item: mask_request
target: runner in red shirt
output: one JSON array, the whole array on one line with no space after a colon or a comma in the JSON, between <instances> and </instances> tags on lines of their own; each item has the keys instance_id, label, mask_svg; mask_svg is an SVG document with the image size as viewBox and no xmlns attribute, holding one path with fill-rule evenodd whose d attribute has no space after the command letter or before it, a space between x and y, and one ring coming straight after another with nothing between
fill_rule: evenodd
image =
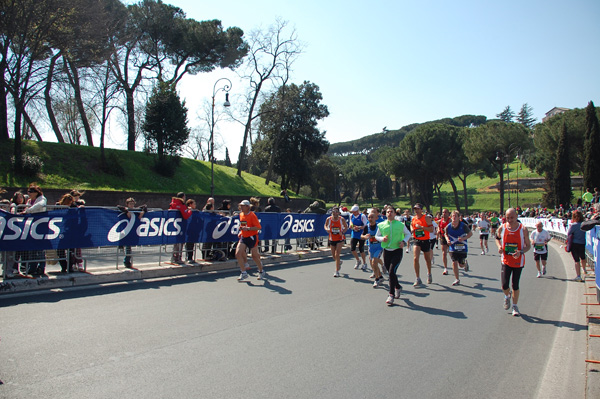
<instances>
[{"instance_id":1,"label":"runner in red shirt","mask_svg":"<svg viewBox=\"0 0 600 399\"><path fill-rule=\"evenodd\" d=\"M445 229L452 221L450 217L450 213L448 209L443 209L442 216L438 222L438 236L440 243L442 247L442 259L444 268L443 275L448 275L447 262L447 257L449 250L449 246L445 234Z\"/></svg>"}]
</instances>

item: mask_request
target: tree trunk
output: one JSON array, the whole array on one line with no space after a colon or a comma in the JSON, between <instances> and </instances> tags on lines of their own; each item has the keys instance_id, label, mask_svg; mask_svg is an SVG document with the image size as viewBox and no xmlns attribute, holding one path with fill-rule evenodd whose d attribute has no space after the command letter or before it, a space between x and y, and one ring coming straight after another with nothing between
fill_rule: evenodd
<instances>
[{"instance_id":1,"label":"tree trunk","mask_svg":"<svg viewBox=\"0 0 600 399\"><path fill-rule=\"evenodd\" d=\"M467 186L466 182L467 178L467 175L465 174L462 179L459 175L459 179L461 180L463 186L463 190L465 209L465 214L469 214L468 199L467 190Z\"/></svg>"},{"instance_id":2,"label":"tree trunk","mask_svg":"<svg viewBox=\"0 0 600 399\"><path fill-rule=\"evenodd\" d=\"M457 187L453 179L450 179L449 181L452 187L454 196L454 201L456 208L460 213L461 211L460 203L458 195Z\"/></svg>"},{"instance_id":3,"label":"tree trunk","mask_svg":"<svg viewBox=\"0 0 600 399\"><path fill-rule=\"evenodd\" d=\"M254 117L253 115L255 106L256 106L263 82L261 79L258 83L254 93L254 96L251 103L248 115L248 118L245 127L243 141L238 158L237 175L241 177L247 142L248 136L250 132L252 123Z\"/></svg>"},{"instance_id":4,"label":"tree trunk","mask_svg":"<svg viewBox=\"0 0 600 399\"><path fill-rule=\"evenodd\" d=\"M16 173L20 173L23 171L22 152L21 127L21 122L23 106L23 102L21 96L15 96L15 98L19 98L15 102L15 109L14 132L14 154L15 160L14 169ZM16 93L19 93L18 88Z\"/></svg>"},{"instance_id":5,"label":"tree trunk","mask_svg":"<svg viewBox=\"0 0 600 399\"><path fill-rule=\"evenodd\" d=\"M8 120L7 91L5 79L3 77L0 81L0 141L9 139ZM0 76L5 76L6 68L6 56L4 53L2 56L2 60L0 60Z\"/></svg>"},{"instance_id":6,"label":"tree trunk","mask_svg":"<svg viewBox=\"0 0 600 399\"><path fill-rule=\"evenodd\" d=\"M80 79L77 68L69 59L64 59L67 64L66 70L71 72L71 74L68 73L69 79L74 90L75 97L77 106L83 125L86 135L87 142L89 146L93 147L93 138L89 121L87 117L86 112L81 95Z\"/></svg>"},{"instance_id":7,"label":"tree trunk","mask_svg":"<svg viewBox=\"0 0 600 399\"><path fill-rule=\"evenodd\" d=\"M43 141L42 137L33 123L33 122L26 111L27 110L23 110L23 117L28 126L29 126L36 137L38 141Z\"/></svg>"},{"instance_id":8,"label":"tree trunk","mask_svg":"<svg viewBox=\"0 0 600 399\"><path fill-rule=\"evenodd\" d=\"M135 113L134 98L134 94L132 89L128 87L124 87L126 95L126 101L128 132L128 145L127 149L130 151L135 151L136 132L135 121Z\"/></svg>"},{"instance_id":9,"label":"tree trunk","mask_svg":"<svg viewBox=\"0 0 600 399\"><path fill-rule=\"evenodd\" d=\"M51 58L47 76L46 81L46 86L44 91L44 95L46 108L50 123L59 143L64 143L64 139L61 132L57 122L55 116L52 106L52 100L50 94L52 86L53 80L53 73L56 62L61 53L61 51Z\"/></svg>"}]
</instances>

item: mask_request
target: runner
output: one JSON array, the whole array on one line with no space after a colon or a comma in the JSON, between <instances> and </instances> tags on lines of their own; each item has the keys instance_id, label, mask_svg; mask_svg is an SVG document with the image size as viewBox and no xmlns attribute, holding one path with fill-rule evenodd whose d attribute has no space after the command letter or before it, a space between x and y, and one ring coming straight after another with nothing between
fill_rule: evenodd
<instances>
[{"instance_id":1,"label":"runner","mask_svg":"<svg viewBox=\"0 0 600 399\"><path fill-rule=\"evenodd\" d=\"M472 232L468 225L461 220L460 212L456 210L452 212L451 220L453 221L445 227L445 236L450 248L449 249L452 261L453 261L453 272L456 280L451 284L455 286L460 284L459 273L459 264L466 265L466 261L468 250L467 240L472 236ZM464 267L467 272L469 267Z\"/></svg>"},{"instance_id":2,"label":"runner","mask_svg":"<svg viewBox=\"0 0 600 399\"><path fill-rule=\"evenodd\" d=\"M500 222L498 217L498 213L493 211L492 216L490 219L491 227L491 233L494 238L496 235L496 231L499 226Z\"/></svg>"},{"instance_id":3,"label":"runner","mask_svg":"<svg viewBox=\"0 0 600 399\"><path fill-rule=\"evenodd\" d=\"M434 230L433 231L431 235L430 233L430 241L431 259L432 265L434 262L434 253L433 251L437 245L437 239L439 230L438 227L438 223L436 222L431 214L427 215L431 218L431 222L433 226Z\"/></svg>"},{"instance_id":4,"label":"runner","mask_svg":"<svg viewBox=\"0 0 600 399\"><path fill-rule=\"evenodd\" d=\"M431 257L432 253L429 240L433 229L431 218L423 213L422 205L418 203L413 206L416 215L412 218L411 225L412 236L414 240L414 267L416 278L415 282L413 286L418 287L423 285L423 284L420 278L420 267L419 258L422 251L423 253L427 268L427 283L432 284L431 263Z\"/></svg>"},{"instance_id":5,"label":"runner","mask_svg":"<svg viewBox=\"0 0 600 399\"><path fill-rule=\"evenodd\" d=\"M356 204L351 209L350 223L351 237L351 252L355 259L356 260L355 269L359 269L361 266L361 260L360 260L356 250L357 244L362 258L362 270L367 270L366 259L366 255L364 251L365 240L360 237L364 229L368 224L367 216L360 212L360 207Z\"/></svg>"},{"instance_id":6,"label":"runner","mask_svg":"<svg viewBox=\"0 0 600 399\"><path fill-rule=\"evenodd\" d=\"M451 222L450 213L448 209L443 209L441 218L439 222L438 236L442 247L442 259L444 268L443 275L448 275L447 262L447 255L449 250L449 246L445 234L445 229Z\"/></svg>"},{"instance_id":7,"label":"runner","mask_svg":"<svg viewBox=\"0 0 600 399\"><path fill-rule=\"evenodd\" d=\"M331 249L332 256L335 262L335 270L334 277L340 277L339 271L341 267L342 262L340 258L342 248L346 230L347 230L347 224L345 219L340 216L340 211L338 207L333 207L331 216L327 218L324 227L328 234L328 245Z\"/></svg>"},{"instance_id":8,"label":"runner","mask_svg":"<svg viewBox=\"0 0 600 399\"><path fill-rule=\"evenodd\" d=\"M381 242L381 245L384 250L383 258L384 268L388 269L389 279L389 295L386 301L387 305L392 307L395 297L397 300L400 296L402 288L398 280L397 273L397 269L403 257L403 252L402 248L407 244L410 234L405 224L399 221L395 220L396 212L393 207L387 207L387 220L378 224L376 236L377 241Z\"/></svg>"},{"instance_id":9,"label":"runner","mask_svg":"<svg viewBox=\"0 0 600 399\"><path fill-rule=\"evenodd\" d=\"M502 289L504 293L504 310L510 309L511 297L513 301L512 312L512 316L521 316L517 305L519 297L519 282L522 270L525 264L525 254L531 247L527 228L518 221L516 210L510 207L506 212L506 222L499 226L496 236L496 241L501 259L502 269L501 273ZM509 288L510 280L512 275L512 294Z\"/></svg>"},{"instance_id":10,"label":"runner","mask_svg":"<svg viewBox=\"0 0 600 399\"><path fill-rule=\"evenodd\" d=\"M236 258L242 274L238 278L239 282L248 279L248 271L250 267L248 263L247 249L249 249L252 257L258 268L258 280L262 280L266 279L266 274L263 269L263 267L258 249L258 237L261 226L257 216L254 212L250 211L250 201L244 200L239 204L241 212L239 215L240 225L240 231L238 235L240 239L236 249Z\"/></svg>"},{"instance_id":11,"label":"runner","mask_svg":"<svg viewBox=\"0 0 600 399\"><path fill-rule=\"evenodd\" d=\"M551 239L549 232L543 229L543 224L540 220L536 225L536 230L533 231L530 236L530 241L534 248L534 259L536 263L537 273L537 278L540 278L541 276L546 274L546 268L548 252L547 244ZM540 270L540 259L542 264L542 268Z\"/></svg>"},{"instance_id":12,"label":"runner","mask_svg":"<svg viewBox=\"0 0 600 399\"><path fill-rule=\"evenodd\" d=\"M489 253L488 243L488 239L490 228L490 224L488 220L487 221L487 216L485 212L481 214L481 219L477 223L477 227L479 228L480 236L480 246L482 251L480 255L485 255L486 251Z\"/></svg>"},{"instance_id":13,"label":"runner","mask_svg":"<svg viewBox=\"0 0 600 399\"><path fill-rule=\"evenodd\" d=\"M372 288L376 288L382 285L384 281L379 265L383 266L381 258L382 252L383 250L380 242L376 238L377 228L378 220L377 210L372 210L368 217L369 224L365 227L361 238L368 241L368 249L371 269L373 270L373 276L375 280Z\"/></svg>"},{"instance_id":14,"label":"runner","mask_svg":"<svg viewBox=\"0 0 600 399\"><path fill-rule=\"evenodd\" d=\"M397 215L397 221L398 219L404 223L410 232L411 228L412 217L409 210L405 210L404 214L401 216L399 209L396 211ZM406 253L409 253L411 245L411 241L413 241L414 240L409 240L408 244L406 247Z\"/></svg>"}]
</instances>

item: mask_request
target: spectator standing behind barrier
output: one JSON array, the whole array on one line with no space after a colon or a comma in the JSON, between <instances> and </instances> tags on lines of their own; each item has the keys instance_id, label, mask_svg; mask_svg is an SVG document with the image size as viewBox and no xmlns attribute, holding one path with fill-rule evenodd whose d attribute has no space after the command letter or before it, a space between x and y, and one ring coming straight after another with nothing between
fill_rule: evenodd
<instances>
[{"instance_id":1,"label":"spectator standing behind barrier","mask_svg":"<svg viewBox=\"0 0 600 399\"><path fill-rule=\"evenodd\" d=\"M587 188L585 193L582 196L584 203L583 205L587 205L591 204L594 198L594 195L591 193L589 188Z\"/></svg>"},{"instance_id":2,"label":"spectator standing behind barrier","mask_svg":"<svg viewBox=\"0 0 600 399\"><path fill-rule=\"evenodd\" d=\"M86 192L80 192L74 189L69 193L73 198L73 207L85 207L85 201L80 197ZM81 248L75 248L74 251L74 259L76 264L79 271L84 271L83 263L82 252Z\"/></svg>"},{"instance_id":3,"label":"spectator standing behind barrier","mask_svg":"<svg viewBox=\"0 0 600 399\"><path fill-rule=\"evenodd\" d=\"M169 210L179 210L183 219L187 220L191 216L192 212L185 204L185 193L179 192L176 197L172 197L172 200L169 207ZM173 246L173 250L171 260L171 262L179 264L183 263L182 258L182 253L183 243L175 243Z\"/></svg>"},{"instance_id":4,"label":"spectator standing behind barrier","mask_svg":"<svg viewBox=\"0 0 600 399\"><path fill-rule=\"evenodd\" d=\"M126 207L120 206L116 206L122 213L126 213L127 218L130 219L131 217L131 212L133 212L136 206L136 202L134 198L130 197L125 201ZM125 254L123 262L126 268L133 268L132 262L132 258L131 253L132 253L131 246L119 246L119 248L123 248ZM138 218L141 219L147 211L147 206L145 205L140 206L141 212L139 213Z\"/></svg>"},{"instance_id":5,"label":"spectator standing behind barrier","mask_svg":"<svg viewBox=\"0 0 600 399\"><path fill-rule=\"evenodd\" d=\"M268 204L265 208L265 212L268 213L281 213L281 210L279 206L277 206L273 197L268 198ZM271 253L274 254L276 253L277 241L278 240L273 240L270 244L269 240L265 240L265 245L268 249L270 245L271 247Z\"/></svg>"},{"instance_id":6,"label":"spectator standing behind barrier","mask_svg":"<svg viewBox=\"0 0 600 399\"><path fill-rule=\"evenodd\" d=\"M4 266L4 278L10 278L20 276L19 267L19 261L23 255L23 251L7 251L6 254L7 263ZM9 206L8 211L13 214L17 214L24 208L25 204L25 199L23 193L18 191L13 194L13 196L9 202Z\"/></svg>"},{"instance_id":7,"label":"spectator standing behind barrier","mask_svg":"<svg viewBox=\"0 0 600 399\"><path fill-rule=\"evenodd\" d=\"M586 254L585 247L586 241L585 232L580 228L583 221L583 216L581 211L577 210L572 213L572 223L567 233L567 236L572 235L572 243L570 250L573 259L575 263L576 278L573 280L581 282L584 280L581 274L581 265L583 268L583 274L585 277L586 271Z\"/></svg>"},{"instance_id":8,"label":"spectator standing behind barrier","mask_svg":"<svg viewBox=\"0 0 600 399\"><path fill-rule=\"evenodd\" d=\"M21 212L21 214L34 213L46 212L47 200L44 196L42 190L39 186L32 182L27 191L29 196L26 209ZM36 276L41 276L45 274L45 266L44 251L28 251L24 253L24 258L27 262L27 273Z\"/></svg>"},{"instance_id":9,"label":"spectator standing behind barrier","mask_svg":"<svg viewBox=\"0 0 600 399\"><path fill-rule=\"evenodd\" d=\"M193 242L186 242L185 247L187 258L188 263L193 263L194 261L194 247L195 243ZM196 201L192 199L188 199L186 202L186 205L191 212L192 210L192 212L197 209Z\"/></svg>"},{"instance_id":10,"label":"spectator standing behind barrier","mask_svg":"<svg viewBox=\"0 0 600 399\"><path fill-rule=\"evenodd\" d=\"M61 267L61 273L70 273L74 272L73 266L76 264L75 249L72 248L67 250L63 249L59 249L55 252L59 260L58 261ZM61 199L55 204L61 206L66 206L72 208L78 207L75 203L74 198L71 194L66 194L61 197Z\"/></svg>"},{"instance_id":11,"label":"spectator standing behind barrier","mask_svg":"<svg viewBox=\"0 0 600 399\"><path fill-rule=\"evenodd\" d=\"M284 252L285 252L292 249L291 241L289 237L289 236L285 238L284 243ZM286 213L292 213L291 208L287 208L286 211Z\"/></svg>"}]
</instances>

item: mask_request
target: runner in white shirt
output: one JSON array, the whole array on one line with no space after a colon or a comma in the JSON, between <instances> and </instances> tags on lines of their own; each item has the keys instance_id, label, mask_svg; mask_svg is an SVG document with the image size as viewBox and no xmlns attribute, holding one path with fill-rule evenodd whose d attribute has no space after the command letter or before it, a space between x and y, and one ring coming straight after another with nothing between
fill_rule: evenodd
<instances>
[{"instance_id":1,"label":"runner in white shirt","mask_svg":"<svg viewBox=\"0 0 600 399\"><path fill-rule=\"evenodd\" d=\"M480 245L482 250L481 255L483 255L487 252L489 252L488 245L488 239L490 228L490 224L485 213L481 213L481 220L477 221L477 226L480 231Z\"/></svg>"},{"instance_id":2,"label":"runner in white shirt","mask_svg":"<svg viewBox=\"0 0 600 399\"><path fill-rule=\"evenodd\" d=\"M551 239L549 232L543 229L543 224L541 221L536 224L536 229L531 233L530 238L531 243L534 249L534 258L538 272L536 277L540 278L541 276L546 274L546 266L548 253L547 244ZM542 267L540 270L540 261L541 260Z\"/></svg>"}]
</instances>

